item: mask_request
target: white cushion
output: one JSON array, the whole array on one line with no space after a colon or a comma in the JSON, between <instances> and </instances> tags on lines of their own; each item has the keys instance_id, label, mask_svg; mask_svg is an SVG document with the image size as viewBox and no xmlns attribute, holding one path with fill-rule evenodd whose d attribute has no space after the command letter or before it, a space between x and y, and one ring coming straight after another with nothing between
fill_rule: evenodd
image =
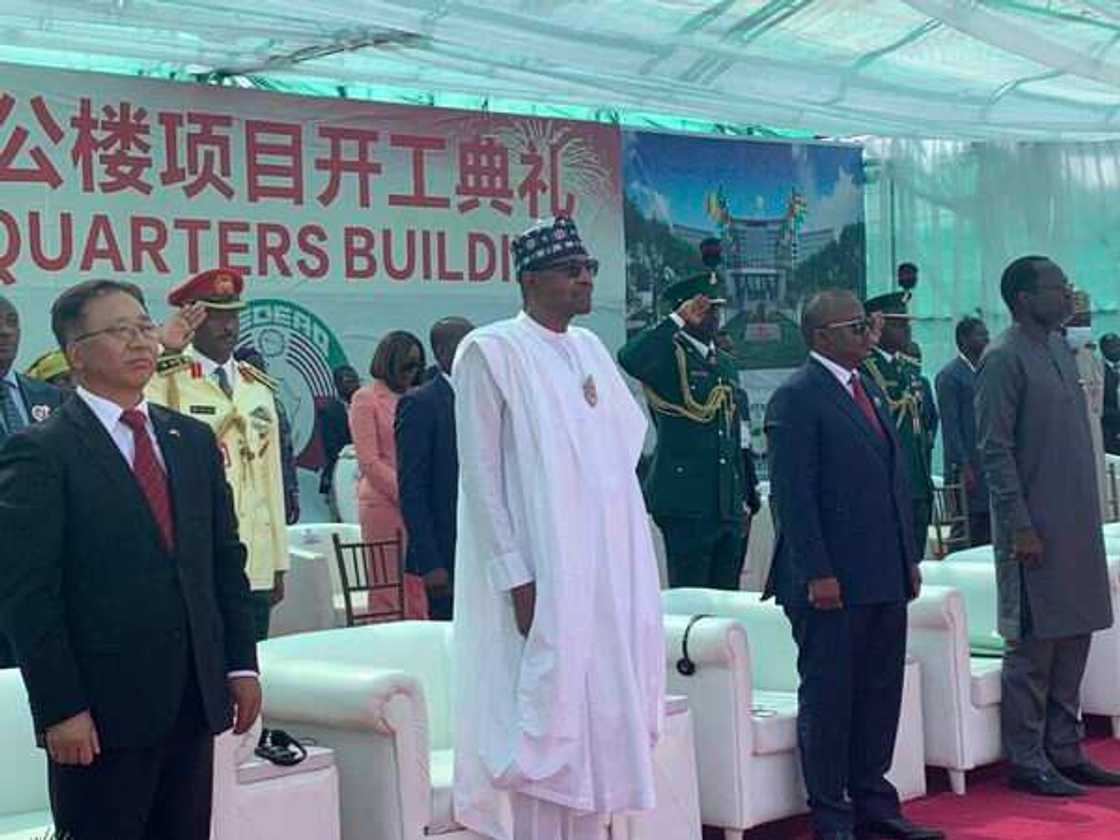
<instances>
[{"instance_id":1,"label":"white cushion","mask_svg":"<svg viewBox=\"0 0 1120 840\"><path fill-rule=\"evenodd\" d=\"M753 754L772 754L795 750L797 746L797 719L798 705L797 694L793 692L755 690L752 695L751 712L751 722L754 739L753 746Z\"/></svg>"},{"instance_id":2,"label":"white cushion","mask_svg":"<svg viewBox=\"0 0 1120 840\"><path fill-rule=\"evenodd\" d=\"M998 658L972 657L970 661L971 678L970 683L970 694L973 705L977 707L996 705L1001 702L1001 682L1002 660Z\"/></svg>"},{"instance_id":3,"label":"white cushion","mask_svg":"<svg viewBox=\"0 0 1120 840\"><path fill-rule=\"evenodd\" d=\"M28 698L20 671L16 668L0 669L0 818L16 817L39 812L49 812L49 797L47 791L47 764L45 750L36 746L34 728L30 712Z\"/></svg>"},{"instance_id":4,"label":"white cushion","mask_svg":"<svg viewBox=\"0 0 1120 840\"><path fill-rule=\"evenodd\" d=\"M449 749L431 751L430 757L431 801L431 820L426 828L426 835L436 835L448 833L459 830L460 826L455 822L453 814L453 785L454 751Z\"/></svg>"},{"instance_id":5,"label":"white cushion","mask_svg":"<svg viewBox=\"0 0 1120 840\"><path fill-rule=\"evenodd\" d=\"M48 836L53 826L53 820L50 810L44 810L17 814L0 815L0 840L31 840L36 837L40 840ZM46 781L44 777L43 782L45 788Z\"/></svg>"}]
</instances>

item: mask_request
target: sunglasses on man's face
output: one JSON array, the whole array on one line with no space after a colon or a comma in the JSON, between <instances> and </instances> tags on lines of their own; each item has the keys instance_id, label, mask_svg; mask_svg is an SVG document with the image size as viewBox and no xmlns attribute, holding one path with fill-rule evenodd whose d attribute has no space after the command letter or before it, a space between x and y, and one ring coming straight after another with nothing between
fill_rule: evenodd
<instances>
[{"instance_id":1,"label":"sunglasses on man's face","mask_svg":"<svg viewBox=\"0 0 1120 840\"><path fill-rule=\"evenodd\" d=\"M848 329L855 335L862 336L868 333L872 326L872 320L868 317L862 317L823 325L818 329L825 330L835 330Z\"/></svg>"},{"instance_id":2,"label":"sunglasses on man's face","mask_svg":"<svg viewBox=\"0 0 1120 840\"><path fill-rule=\"evenodd\" d=\"M556 272L565 276L570 279L575 279L580 276L585 268L591 277L595 277L598 273L600 262L596 259L592 258L585 260L571 260L548 265L542 267L537 271L544 272Z\"/></svg>"}]
</instances>

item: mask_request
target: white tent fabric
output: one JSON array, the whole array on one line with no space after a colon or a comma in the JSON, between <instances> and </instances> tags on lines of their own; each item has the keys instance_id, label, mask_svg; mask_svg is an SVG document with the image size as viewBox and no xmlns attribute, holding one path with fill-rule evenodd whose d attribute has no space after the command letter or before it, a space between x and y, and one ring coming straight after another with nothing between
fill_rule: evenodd
<instances>
[{"instance_id":1,"label":"white tent fabric","mask_svg":"<svg viewBox=\"0 0 1120 840\"><path fill-rule=\"evenodd\" d=\"M516 102L582 109L590 115L661 114L726 126L774 125L826 134L983 139L1083 140L1114 136L1120 124L1120 5L1110 0L991 0L510 0L256 0L249 4L188 0L6 0L0 7L0 59L160 76L224 72L281 90L497 108Z\"/></svg>"},{"instance_id":2,"label":"white tent fabric","mask_svg":"<svg viewBox=\"0 0 1120 840\"><path fill-rule=\"evenodd\" d=\"M1115 198L1120 187L1120 142L1068 143L975 143L874 139L868 142L864 160L869 161L866 191L868 290L891 289L895 266L902 261L915 261L922 269L911 309L916 314L915 337L923 347L927 373L933 374L955 354L953 326L962 315L981 315L996 332L1010 321L999 292L1000 273L1012 259L1027 254L1043 254L1059 262L1075 286L1090 293L1094 336L1120 331L1120 210Z\"/></svg>"}]
</instances>

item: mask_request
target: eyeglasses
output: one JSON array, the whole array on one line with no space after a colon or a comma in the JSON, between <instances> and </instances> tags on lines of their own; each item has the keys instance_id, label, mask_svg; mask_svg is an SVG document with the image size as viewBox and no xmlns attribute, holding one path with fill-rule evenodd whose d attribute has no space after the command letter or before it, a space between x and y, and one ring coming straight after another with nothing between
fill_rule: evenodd
<instances>
[{"instance_id":1,"label":"eyeglasses","mask_svg":"<svg viewBox=\"0 0 1120 840\"><path fill-rule=\"evenodd\" d=\"M83 334L71 339L75 343L102 335L108 335L123 344L130 344L140 339L146 341L157 341L159 334L159 326L151 322L137 324L120 324Z\"/></svg>"},{"instance_id":2,"label":"eyeglasses","mask_svg":"<svg viewBox=\"0 0 1120 840\"><path fill-rule=\"evenodd\" d=\"M872 320L868 317L864 317L823 325L817 329L824 330L850 329L852 333L858 336L864 335L872 328Z\"/></svg>"},{"instance_id":3,"label":"eyeglasses","mask_svg":"<svg viewBox=\"0 0 1120 840\"><path fill-rule=\"evenodd\" d=\"M585 260L571 260L543 266L538 270L539 272L554 271L562 273L569 279L577 279L585 268L592 278L597 275L600 265L599 260L592 258Z\"/></svg>"},{"instance_id":4,"label":"eyeglasses","mask_svg":"<svg viewBox=\"0 0 1120 840\"><path fill-rule=\"evenodd\" d=\"M1027 293L1042 294L1054 292L1058 292L1063 293L1072 292L1074 288L1074 284L1070 282L1056 284L1039 284L1032 290Z\"/></svg>"}]
</instances>

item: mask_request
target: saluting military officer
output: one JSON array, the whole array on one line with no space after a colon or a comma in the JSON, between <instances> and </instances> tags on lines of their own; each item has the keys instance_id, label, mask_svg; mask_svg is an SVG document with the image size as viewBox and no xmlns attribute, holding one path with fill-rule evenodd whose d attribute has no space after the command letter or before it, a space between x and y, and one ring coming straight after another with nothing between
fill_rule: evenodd
<instances>
[{"instance_id":1,"label":"saluting military officer","mask_svg":"<svg viewBox=\"0 0 1120 840\"><path fill-rule=\"evenodd\" d=\"M215 268L192 277L172 289L167 300L172 306L197 309L199 303L205 310L205 319L183 337L191 342L186 348L166 348L148 390L148 399L207 423L217 436L237 511L240 538L247 548L247 572L254 601L258 641L268 637L270 611L284 596L284 574L289 566L278 421L275 405L275 382L250 364L235 361L232 356L239 334L239 312L246 306L240 297L245 283L240 271Z\"/></svg>"},{"instance_id":2,"label":"saluting military officer","mask_svg":"<svg viewBox=\"0 0 1120 840\"><path fill-rule=\"evenodd\" d=\"M867 315L878 313L882 316L882 326L878 344L862 366L886 396L889 410L898 431L912 498L914 531L918 559L924 558L932 512L933 491L929 454L932 450L934 429L930 428L933 406L925 405L930 396L922 384L921 367L905 353L911 343L911 317L908 311L909 291L897 291L868 299L865 304Z\"/></svg>"},{"instance_id":3,"label":"saluting military officer","mask_svg":"<svg viewBox=\"0 0 1120 840\"><path fill-rule=\"evenodd\" d=\"M743 558L741 541L751 513L745 504L739 409L735 395L738 375L730 355L716 348L713 341L719 326L719 311L724 302L724 285L714 270L673 284L663 291L663 301L672 311L666 318L633 338L617 354L623 370L643 383L656 428L657 444L644 483L647 506L665 539L669 587L696 587L738 590Z\"/></svg>"}]
</instances>

